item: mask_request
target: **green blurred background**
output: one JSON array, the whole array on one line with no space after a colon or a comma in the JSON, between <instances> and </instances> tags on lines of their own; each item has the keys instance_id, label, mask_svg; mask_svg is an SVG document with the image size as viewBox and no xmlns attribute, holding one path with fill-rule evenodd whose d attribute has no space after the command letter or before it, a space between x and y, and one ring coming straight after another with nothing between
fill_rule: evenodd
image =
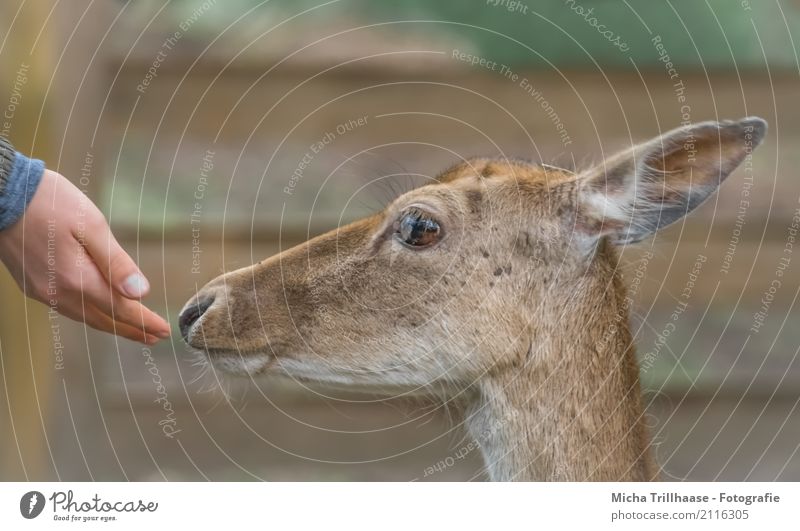
<instances>
[{"instance_id":1,"label":"green blurred background","mask_svg":"<svg viewBox=\"0 0 800 531\"><path fill-rule=\"evenodd\" d=\"M759 332L750 330L786 244L787 228L799 203L800 69L795 41L800 37L800 2L788 1L446 1L176 0L29 2L6 0L0 8L0 109L13 108L8 135L20 150L33 154L73 180L99 204L125 248L136 257L154 286L149 303L175 325L178 311L197 288L221 272L249 264L366 213L463 156L479 154L516 156L575 168L688 120L696 121L758 115L770 121L770 136L753 157L753 186L744 215L739 208L748 175L738 170L715 198L682 223L624 255L630 275L646 250L654 252L637 298L634 321L652 427L666 479L800 480L800 431L797 308L798 264L791 263ZM471 454L427 478L425 469L458 453L465 437L458 420L436 405L303 387L277 378L251 382L200 377L179 337L148 350L60 318L54 323L39 304L24 300L3 272L0 353L4 407L0 407L0 479L194 480L283 479L453 480L482 479L480 456ZM310 145L341 125L366 117L366 124L339 135L315 157L290 196L282 192ZM174 439L163 436L156 383L163 382L180 433ZM667 325L697 260L704 260L687 310L667 333ZM475 66L457 58L462 53L485 61Z\"/></svg>"}]
</instances>

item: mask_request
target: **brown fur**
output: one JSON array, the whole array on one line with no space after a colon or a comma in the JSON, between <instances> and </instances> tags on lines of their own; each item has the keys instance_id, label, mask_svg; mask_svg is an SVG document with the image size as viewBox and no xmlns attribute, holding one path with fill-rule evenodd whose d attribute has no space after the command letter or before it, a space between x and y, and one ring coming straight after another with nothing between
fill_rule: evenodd
<instances>
[{"instance_id":1,"label":"brown fur","mask_svg":"<svg viewBox=\"0 0 800 531\"><path fill-rule=\"evenodd\" d=\"M649 208L641 212L627 204L634 181L658 176L641 170L630 154L610 159L613 171L603 174L596 169L577 174L518 161L477 158L443 171L437 183L413 190L394 201L381 213L330 232L251 267L225 274L205 286L199 295L215 300L188 335L189 344L203 351L220 368L245 374L280 373L296 378L358 386L390 387L442 395L463 405L467 430L479 443L493 480L651 480L658 476L643 418L637 363L628 322L628 301L612 243L629 239L628 225L654 230L662 226ZM673 186L693 186L663 199L670 210L695 208L719 182L719 172L694 170L693 181L685 178L685 165L675 151L661 152L650 142L632 150L649 168L659 158L659 174ZM422 206L440 222L443 236L437 245L411 250L395 239L397 217L410 205ZM742 160L741 131L755 122L760 142L764 127L752 120L709 125L696 131L703 144L726 148L723 162L731 169ZM708 137L710 131L724 131L722 144ZM598 210L598 204L610 204L617 217ZM672 143L684 129L661 137ZM605 187L598 186L601 174L612 179ZM720 153L704 152L703 163ZM698 200L690 196L698 190L706 194ZM682 177L676 182L669 181L671 173ZM630 210L632 220L618 216Z\"/></svg>"}]
</instances>

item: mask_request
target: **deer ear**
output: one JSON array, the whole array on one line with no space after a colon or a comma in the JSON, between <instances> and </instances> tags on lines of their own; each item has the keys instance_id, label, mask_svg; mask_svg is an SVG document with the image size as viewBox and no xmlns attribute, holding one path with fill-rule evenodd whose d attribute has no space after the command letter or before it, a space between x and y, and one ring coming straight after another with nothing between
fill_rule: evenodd
<instances>
[{"instance_id":1,"label":"deer ear","mask_svg":"<svg viewBox=\"0 0 800 531\"><path fill-rule=\"evenodd\" d=\"M704 122L670 131L661 136L615 155L580 175L577 226L593 237L609 236L613 243L623 244L636 242L679 219L697 207L711 195L731 172L751 154L752 150L760 144L766 134L767 124L762 118L750 117L738 121Z\"/></svg>"}]
</instances>

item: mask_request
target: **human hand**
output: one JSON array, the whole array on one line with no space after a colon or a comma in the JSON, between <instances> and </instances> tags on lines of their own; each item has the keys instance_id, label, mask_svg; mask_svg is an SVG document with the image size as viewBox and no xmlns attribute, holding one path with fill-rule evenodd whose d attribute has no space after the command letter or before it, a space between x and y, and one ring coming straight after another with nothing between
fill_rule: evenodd
<instances>
[{"instance_id":1,"label":"human hand","mask_svg":"<svg viewBox=\"0 0 800 531\"><path fill-rule=\"evenodd\" d=\"M166 321L140 303L139 299L149 292L149 283L131 258L116 241L102 213L79 189L58 173L46 170L23 218L0 233L0 258L26 295L48 305L69 318L83 322L99 330L149 344L170 336L170 327Z\"/></svg>"}]
</instances>

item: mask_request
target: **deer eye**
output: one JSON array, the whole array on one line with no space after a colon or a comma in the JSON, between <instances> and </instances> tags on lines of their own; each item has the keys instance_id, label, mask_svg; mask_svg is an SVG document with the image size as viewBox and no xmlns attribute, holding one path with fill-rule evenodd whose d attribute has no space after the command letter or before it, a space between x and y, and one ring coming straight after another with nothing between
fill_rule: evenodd
<instances>
[{"instance_id":1,"label":"deer eye","mask_svg":"<svg viewBox=\"0 0 800 531\"><path fill-rule=\"evenodd\" d=\"M408 246L417 247L425 247L437 242L440 238L441 230L439 223L428 214L418 209L411 209L406 211L395 225L396 230L395 237Z\"/></svg>"}]
</instances>

